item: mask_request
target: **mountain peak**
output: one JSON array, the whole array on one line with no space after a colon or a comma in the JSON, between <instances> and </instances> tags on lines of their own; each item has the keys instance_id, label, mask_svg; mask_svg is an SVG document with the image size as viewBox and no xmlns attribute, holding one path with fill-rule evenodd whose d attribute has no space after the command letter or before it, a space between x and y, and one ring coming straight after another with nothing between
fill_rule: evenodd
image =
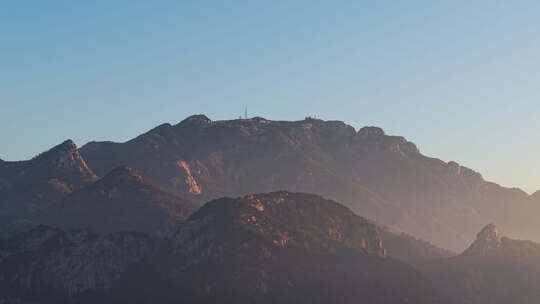
<instances>
[{"instance_id":1,"label":"mountain peak","mask_svg":"<svg viewBox=\"0 0 540 304\"><path fill-rule=\"evenodd\" d=\"M77 147L73 140L69 139L67 139L59 145L58 146L58 147L62 147L67 149L71 151L77 149Z\"/></svg>"},{"instance_id":2,"label":"mountain peak","mask_svg":"<svg viewBox=\"0 0 540 304\"><path fill-rule=\"evenodd\" d=\"M85 160L80 154L76 145L71 139L68 139L47 151L42 153L34 158L31 162L68 174L75 174L82 177L83 179L91 181L97 179L96 175L94 173L89 167Z\"/></svg>"},{"instance_id":3,"label":"mountain peak","mask_svg":"<svg viewBox=\"0 0 540 304\"><path fill-rule=\"evenodd\" d=\"M43 157L49 155L56 154L64 152L65 153L78 153L77 151L77 147L73 140L69 139L68 139L55 146L47 151L42 153L35 158L38 158Z\"/></svg>"},{"instance_id":4,"label":"mountain peak","mask_svg":"<svg viewBox=\"0 0 540 304\"><path fill-rule=\"evenodd\" d=\"M143 182L144 180L143 176L135 172L132 168L125 166L121 166L116 168L111 171L104 177L103 176L103 180L110 181L112 180L117 181L121 180L126 181L128 181Z\"/></svg>"},{"instance_id":5,"label":"mountain peak","mask_svg":"<svg viewBox=\"0 0 540 304\"><path fill-rule=\"evenodd\" d=\"M382 128L373 126L367 126L360 129L357 134L361 137L364 138L374 138L386 135L385 131Z\"/></svg>"},{"instance_id":6,"label":"mountain peak","mask_svg":"<svg viewBox=\"0 0 540 304\"><path fill-rule=\"evenodd\" d=\"M257 116L250 119L250 120L257 123L262 124L269 123L271 122L263 117Z\"/></svg>"},{"instance_id":7,"label":"mountain peak","mask_svg":"<svg viewBox=\"0 0 540 304\"><path fill-rule=\"evenodd\" d=\"M493 224L488 224L477 234L476 239L468 249L463 254L470 255L483 255L491 251L500 247L501 243L502 237L496 226Z\"/></svg>"},{"instance_id":8,"label":"mountain peak","mask_svg":"<svg viewBox=\"0 0 540 304\"><path fill-rule=\"evenodd\" d=\"M181 125L187 124L204 125L211 124L212 122L206 115L202 114L196 114L188 117L180 122Z\"/></svg>"},{"instance_id":9,"label":"mountain peak","mask_svg":"<svg viewBox=\"0 0 540 304\"><path fill-rule=\"evenodd\" d=\"M492 223L491 223L487 225L478 233L477 238L478 239L484 239L488 240L493 239L500 239L500 234L496 226Z\"/></svg>"}]
</instances>

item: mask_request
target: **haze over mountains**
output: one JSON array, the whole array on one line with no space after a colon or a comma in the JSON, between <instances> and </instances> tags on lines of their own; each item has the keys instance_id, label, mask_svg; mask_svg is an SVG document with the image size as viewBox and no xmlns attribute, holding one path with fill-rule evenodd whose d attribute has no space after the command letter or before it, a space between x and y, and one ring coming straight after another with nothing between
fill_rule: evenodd
<instances>
[{"instance_id":1,"label":"haze over mountains","mask_svg":"<svg viewBox=\"0 0 540 304\"><path fill-rule=\"evenodd\" d=\"M37 218L38 222L66 228L83 228L99 233L111 233L121 231L137 231L160 235L167 235L174 231L180 222L186 219L192 213L198 209L198 205L161 189L130 168L124 167L118 167L96 182L73 192L66 196L51 209L41 213Z\"/></svg>"},{"instance_id":2,"label":"haze over mountains","mask_svg":"<svg viewBox=\"0 0 540 304\"><path fill-rule=\"evenodd\" d=\"M537 210L535 201L521 190L505 188L484 180L480 174L453 162L446 162L422 155L416 146L402 137L388 135L379 127L365 127L357 131L352 127L340 121L325 121L309 118L302 121L271 121L258 117L246 120L212 121L204 115L194 115L175 125L163 124L125 143L91 142L79 150L95 172L101 176L118 166L129 166L159 183L162 187L195 201L202 202L212 198L284 190L316 193L344 203L357 213L398 230L416 235L442 246L456 250L465 248L474 234L486 223L495 222L510 234L525 238L536 238L539 231L534 219L530 218L531 210Z\"/></svg>"},{"instance_id":3,"label":"haze over mountains","mask_svg":"<svg viewBox=\"0 0 540 304\"><path fill-rule=\"evenodd\" d=\"M42 303L173 303L181 301L192 303L296 303L301 300L313 303L355 303L360 299L369 303L510 303L532 303L540 289L540 244L502 237L492 222L514 238L538 240L539 225L535 219L540 201L538 193L530 196L518 189L509 189L484 180L480 174L453 162L446 162L423 155L415 145L402 137L387 135L381 128L367 127L357 130L342 122L307 118L301 121L271 121L261 118L213 121L202 115L194 115L175 125L163 124L125 143L90 142L79 149L69 140L28 161L14 162L0 161L0 257L0 300L35 301Z\"/></svg>"},{"instance_id":4,"label":"haze over mountains","mask_svg":"<svg viewBox=\"0 0 540 304\"><path fill-rule=\"evenodd\" d=\"M31 160L19 162L0 162L0 213L3 218L22 218L62 199L64 195L89 184L118 167L125 166L132 168L161 187L185 200L199 205L213 198L285 190L315 193L342 202L355 212L398 231L409 233L450 249L461 250L470 242L471 238L485 223L494 222L510 234L521 238L536 239L540 230L533 216L540 202L537 195L530 196L518 189L509 189L484 180L480 174L453 162L446 162L422 155L416 146L402 137L386 135L382 129L375 127L365 127L357 131L352 127L340 121L325 121L308 118L302 121L270 121L259 117L226 121L212 121L203 115L194 115L175 125L163 124L125 143L91 142L77 150L73 142L67 141Z\"/></svg>"},{"instance_id":5,"label":"haze over mountains","mask_svg":"<svg viewBox=\"0 0 540 304\"><path fill-rule=\"evenodd\" d=\"M359 298L371 303L446 303L421 272L402 262L390 258L374 224L335 202L326 200L314 195L277 192L234 199L226 198L211 201L194 214L170 237L159 239L133 232L119 232L101 237L82 230L67 233L58 229L41 226L0 243L0 291L12 297L58 303L73 301L79 303L111 302L148 303L300 303L357 303Z\"/></svg>"},{"instance_id":6,"label":"haze over mountains","mask_svg":"<svg viewBox=\"0 0 540 304\"><path fill-rule=\"evenodd\" d=\"M39 226L10 238L0 240L0 294L7 303L215 303L356 303L360 300L369 303L523 303L536 303L539 287L540 245L529 241L518 241L502 237L493 224L486 226L466 251L456 256L413 238L394 235L382 237L385 233L371 221L356 215L344 206L315 195L284 192L273 192L234 199L224 198L211 201L192 215L170 236L160 238L141 233L127 231L104 235L97 235L85 230L66 231L46 226Z\"/></svg>"},{"instance_id":7,"label":"haze over mountains","mask_svg":"<svg viewBox=\"0 0 540 304\"><path fill-rule=\"evenodd\" d=\"M445 298L450 299L455 303L496 304L501 303L513 303L530 304L537 303L540 295L540 244L529 241L511 239L507 237L503 237L495 225L490 224L483 228L477 235L476 239L467 250L457 256L428 263L423 265L424 271L444 294Z\"/></svg>"}]
</instances>

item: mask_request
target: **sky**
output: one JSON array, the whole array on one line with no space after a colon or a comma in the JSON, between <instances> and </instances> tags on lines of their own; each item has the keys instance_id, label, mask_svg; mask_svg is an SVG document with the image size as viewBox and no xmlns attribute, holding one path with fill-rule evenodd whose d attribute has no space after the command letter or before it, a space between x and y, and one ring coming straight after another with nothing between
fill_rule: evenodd
<instances>
[{"instance_id":1,"label":"sky","mask_svg":"<svg viewBox=\"0 0 540 304\"><path fill-rule=\"evenodd\" d=\"M368 125L381 126L388 134L401 135L416 143L423 154L448 161L452 160L478 171L487 179L511 187L519 187L530 193L540 189L540 91L540 1L301 1L136 1L54 1L0 1L0 158L4 160L25 160L69 138L80 146L91 140L125 141L164 122L177 123L192 114L203 113L215 120L238 118L248 106L249 115L278 120L299 120L309 115L329 120L341 120L357 128Z\"/></svg>"}]
</instances>

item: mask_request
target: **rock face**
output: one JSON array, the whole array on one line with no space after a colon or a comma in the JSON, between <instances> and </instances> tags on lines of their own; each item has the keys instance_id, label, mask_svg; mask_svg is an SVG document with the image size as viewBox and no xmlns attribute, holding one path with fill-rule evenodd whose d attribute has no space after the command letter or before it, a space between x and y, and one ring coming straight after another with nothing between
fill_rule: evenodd
<instances>
[{"instance_id":1,"label":"rock face","mask_svg":"<svg viewBox=\"0 0 540 304\"><path fill-rule=\"evenodd\" d=\"M94 183L68 195L59 203L37 217L35 221L70 229L83 228L100 234L122 231L137 231L152 234L163 235L173 232L179 224L198 208L196 204L163 190L130 168L126 167L120 167L113 170L108 174Z\"/></svg>"},{"instance_id":2,"label":"rock face","mask_svg":"<svg viewBox=\"0 0 540 304\"><path fill-rule=\"evenodd\" d=\"M342 202L357 213L399 231L410 233L447 248L462 250L470 241L470 236L481 228L479 223L494 222L513 234L533 239L539 235L540 229L531 215L536 207L522 190L505 188L484 180L480 174L453 162L445 162L422 155L414 144L399 136L389 136L379 127L364 127L358 131L341 121L324 121L310 118L300 121L272 121L261 118L214 121L203 115L194 115L176 125L164 124L125 143L93 142L81 148L81 153L100 176L121 165L131 166L169 190L200 203L214 198L284 190L314 193Z\"/></svg>"},{"instance_id":3,"label":"rock face","mask_svg":"<svg viewBox=\"0 0 540 304\"><path fill-rule=\"evenodd\" d=\"M99 295L109 292L116 281L121 279L128 269L136 263L155 254L158 247L156 241L141 234L133 233L119 233L106 236L99 236L83 231L76 231L68 233L58 229L45 226L40 226L0 243L0 295L8 297L21 298L29 301L34 300L40 303L62 303L69 299L76 300Z\"/></svg>"},{"instance_id":4,"label":"rock face","mask_svg":"<svg viewBox=\"0 0 540 304\"><path fill-rule=\"evenodd\" d=\"M501 247L502 241L502 237L495 225L489 224L480 231L477 235L476 239L473 243L464 253L466 255L470 255L483 256L487 254L492 251L496 250Z\"/></svg>"},{"instance_id":5,"label":"rock face","mask_svg":"<svg viewBox=\"0 0 540 304\"><path fill-rule=\"evenodd\" d=\"M28 161L8 162L0 162L0 218L4 220L26 216L47 208L75 189L85 186L95 181L97 177L89 167L84 159L79 153L76 146L70 139L47 151Z\"/></svg>"},{"instance_id":6,"label":"rock face","mask_svg":"<svg viewBox=\"0 0 540 304\"><path fill-rule=\"evenodd\" d=\"M494 225L490 224L479 232L475 241L461 255L425 264L424 271L444 294L446 298L450 299L457 303L493 304L512 303L530 304L537 303L540 296L540 244L529 241L515 240L502 236Z\"/></svg>"},{"instance_id":7,"label":"rock face","mask_svg":"<svg viewBox=\"0 0 540 304\"><path fill-rule=\"evenodd\" d=\"M283 192L253 195L236 199L222 198L208 203L188 219L171 238L158 239L137 233L116 233L101 237L84 231L65 232L58 229L42 226L0 242L0 296L31 301L37 299L42 303L315 303L356 303L360 300L369 303L443 303L440 297L422 275L411 267L388 257L376 226L341 205L314 195Z\"/></svg>"}]
</instances>

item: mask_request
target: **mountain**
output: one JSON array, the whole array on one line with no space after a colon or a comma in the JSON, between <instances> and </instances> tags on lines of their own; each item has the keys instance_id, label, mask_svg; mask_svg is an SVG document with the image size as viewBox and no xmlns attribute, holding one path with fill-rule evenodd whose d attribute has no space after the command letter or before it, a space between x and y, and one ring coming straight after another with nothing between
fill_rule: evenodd
<instances>
[{"instance_id":1,"label":"mountain","mask_svg":"<svg viewBox=\"0 0 540 304\"><path fill-rule=\"evenodd\" d=\"M236 198L223 198L211 201L189 217L173 236L159 239L142 234L124 232L100 236L82 230L69 232L42 226L0 242L0 289L2 296L21 299L26 301L39 299L41 303L294 303L302 302L309 303L446 303L423 275L412 267L389 257L375 225L339 204L314 195L285 192L277 192Z\"/></svg>"},{"instance_id":2,"label":"mountain","mask_svg":"<svg viewBox=\"0 0 540 304\"><path fill-rule=\"evenodd\" d=\"M460 255L427 264L425 273L429 275L433 281L446 296L453 299L457 303L485 304L512 303L528 304L537 303L540 296L540 244L529 241L516 240L501 236L498 230L494 225L490 224L479 232L475 241Z\"/></svg>"},{"instance_id":3,"label":"mountain","mask_svg":"<svg viewBox=\"0 0 540 304\"><path fill-rule=\"evenodd\" d=\"M251 195L239 199L224 198L212 201L191 216L186 224L172 240L172 259L180 263L168 264L157 272L165 277L158 286L183 286L177 290L180 302L211 303L217 302L230 303L356 303L360 301L368 303L438 303L440 299L427 281L411 267L386 256L386 252L375 225L339 204L314 195L285 192L276 192L267 194Z\"/></svg>"},{"instance_id":4,"label":"mountain","mask_svg":"<svg viewBox=\"0 0 540 304\"><path fill-rule=\"evenodd\" d=\"M0 218L4 223L8 220L24 217L49 207L67 194L75 190L91 183L97 179L97 177L80 154L75 144L70 139L30 160L12 162L0 161Z\"/></svg>"},{"instance_id":5,"label":"mountain","mask_svg":"<svg viewBox=\"0 0 540 304\"><path fill-rule=\"evenodd\" d=\"M70 229L81 228L102 234L123 231L137 231L152 234L165 234L170 233L184 220L200 206L161 189L141 175L126 167L115 168L105 176L94 183L73 192L62 199L61 203L55 205L45 212L38 221L47 224Z\"/></svg>"},{"instance_id":6,"label":"mountain","mask_svg":"<svg viewBox=\"0 0 540 304\"><path fill-rule=\"evenodd\" d=\"M422 155L415 144L399 136L389 136L379 127L365 127L358 130L340 121L326 121L309 118L299 121L273 121L261 118L214 121L203 115L194 115L175 125L163 124L125 143L91 142L80 148L81 153L98 175L103 175L118 166L129 166L155 181L165 188L191 200L203 202L214 198L284 190L315 193L344 203L355 212L400 232L405 232L425 239L436 245L461 251L470 241L470 236L481 228L481 223L496 222L511 234L533 239L538 237L540 230L532 215L538 208L526 193L518 189L509 189L484 180L480 174L455 162L446 162Z\"/></svg>"}]
</instances>

